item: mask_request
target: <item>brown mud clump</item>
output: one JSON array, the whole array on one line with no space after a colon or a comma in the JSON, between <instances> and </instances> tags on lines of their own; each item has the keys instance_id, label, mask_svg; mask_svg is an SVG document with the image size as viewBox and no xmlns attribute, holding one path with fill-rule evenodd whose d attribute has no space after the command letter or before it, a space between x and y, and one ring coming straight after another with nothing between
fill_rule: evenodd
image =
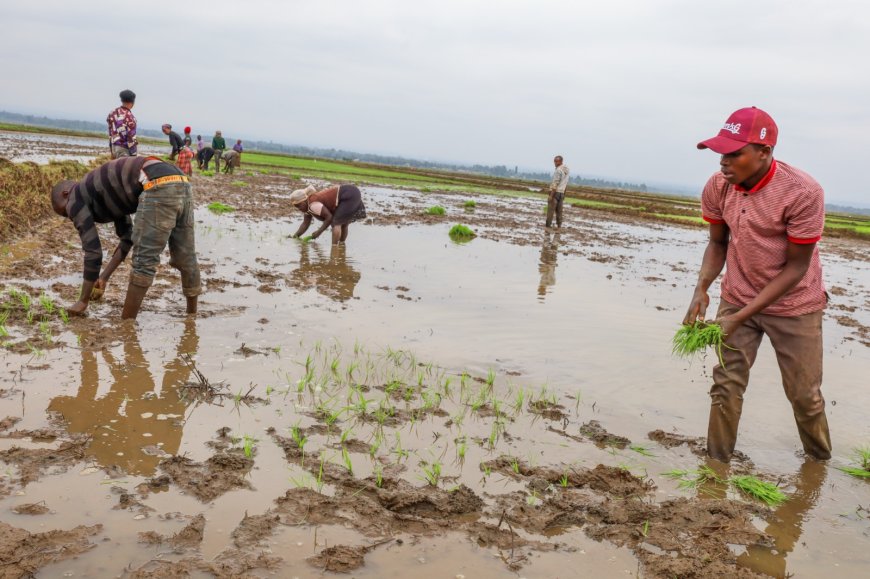
<instances>
[{"instance_id":1,"label":"brown mud clump","mask_svg":"<svg viewBox=\"0 0 870 579\"><path fill-rule=\"evenodd\" d=\"M169 476L175 484L204 502L210 502L231 490L239 488L251 489L250 483L246 478L254 464L253 460L240 453L232 452L222 452L214 455L203 463L198 463L186 457L176 456L160 462L159 468Z\"/></svg>"},{"instance_id":2,"label":"brown mud clump","mask_svg":"<svg viewBox=\"0 0 870 579\"><path fill-rule=\"evenodd\" d=\"M382 544L392 541L392 538L369 546L359 546L353 547L342 545L338 545L324 549L318 555L308 558L307 562L313 566L330 572L339 573L348 573L363 566L365 554Z\"/></svg>"},{"instance_id":3,"label":"brown mud clump","mask_svg":"<svg viewBox=\"0 0 870 579\"><path fill-rule=\"evenodd\" d=\"M68 531L55 530L35 534L0 521L0 576L11 579L16 578L33 577L39 569L47 565L78 556L95 546L87 539L101 532L103 525L85 526L78 526Z\"/></svg>"},{"instance_id":4,"label":"brown mud clump","mask_svg":"<svg viewBox=\"0 0 870 579\"><path fill-rule=\"evenodd\" d=\"M0 451L0 460L8 464L17 466L19 470L18 482L22 487L38 479L41 474L51 468L66 469L84 459L86 447L90 441L90 437L81 437L70 441L65 441L56 448L42 449L29 449L16 446L4 451Z\"/></svg>"},{"instance_id":5,"label":"brown mud clump","mask_svg":"<svg viewBox=\"0 0 870 579\"><path fill-rule=\"evenodd\" d=\"M624 449L632 443L629 438L609 433L597 420L592 420L580 426L580 434L591 440L600 447L614 447L620 449Z\"/></svg>"}]
</instances>

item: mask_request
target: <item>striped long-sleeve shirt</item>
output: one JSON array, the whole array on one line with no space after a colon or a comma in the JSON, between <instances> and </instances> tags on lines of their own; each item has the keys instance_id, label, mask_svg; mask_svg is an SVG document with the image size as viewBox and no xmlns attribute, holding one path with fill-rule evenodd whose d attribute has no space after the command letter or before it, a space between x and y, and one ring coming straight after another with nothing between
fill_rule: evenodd
<instances>
[{"instance_id":1,"label":"striped long-sleeve shirt","mask_svg":"<svg viewBox=\"0 0 870 579\"><path fill-rule=\"evenodd\" d=\"M101 245L96 224L113 222L120 241L119 250L125 258L132 246L132 222L130 215L136 212L140 195L143 190L140 175L149 157L124 157L108 162L90 172L70 190L67 206L67 213L80 235L84 257L84 271L83 276L85 281L94 281L98 279L103 257Z\"/></svg>"}]
</instances>

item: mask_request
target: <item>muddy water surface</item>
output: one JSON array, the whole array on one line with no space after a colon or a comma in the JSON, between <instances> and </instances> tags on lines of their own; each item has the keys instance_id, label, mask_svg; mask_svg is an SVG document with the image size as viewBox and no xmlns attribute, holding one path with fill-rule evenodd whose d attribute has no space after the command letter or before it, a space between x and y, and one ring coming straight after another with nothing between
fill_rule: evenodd
<instances>
[{"instance_id":1,"label":"muddy water surface","mask_svg":"<svg viewBox=\"0 0 870 579\"><path fill-rule=\"evenodd\" d=\"M691 533L692 525L729 538L703 552L747 573L862 576L867 559L869 487L832 467L803 461L772 351L766 344L752 373L738 448L750 458L733 466L779 482L792 499L774 511L718 489L706 489L690 504L667 502L695 495L659 473L705 463L691 452L691 441L705 433L711 359L687 362L671 358L669 344L691 292L705 237L696 230L602 221L571 207L563 233L542 231L539 201L479 198L475 213L463 212L459 196L367 188L370 222L352 225L348 246L331 249L324 238L306 245L286 238L299 222L276 211L217 217L199 210L197 237L207 291L196 319L185 317L174 271L163 270L137 324L116 321L126 272L121 270L103 303L93 304L90 317L58 328L57 349L5 355L0 416L20 419L0 433L8 467L0 483L2 521L31 533L93 525L90 551L42 568L42 576L111 576L136 573L307 576L352 569L354 576L490 577L632 576L642 559L651 575L680 572L666 565L678 533ZM869 395L861 378L870 371L870 349L864 344L870 269L848 244L831 248L825 264L834 305L826 317L826 391L837 465L846 464L850 447L866 444ZM8 285L39 287L68 301L77 278L78 250L71 244L38 281L9 273ZM480 237L459 245L446 232L459 220L473 225ZM8 454L16 447L32 451L54 449L31 465ZM446 219L420 217L422 209L437 202L449 208ZM13 508L39 503L49 509L42 515L15 514ZM272 194L279 204L286 189L277 185ZM621 511L628 496L641 500ZM667 433L691 437L685 445ZM296 435L308 438L300 453ZM442 471L429 486L436 463Z\"/></svg>"},{"instance_id":2,"label":"muddy water surface","mask_svg":"<svg viewBox=\"0 0 870 579\"><path fill-rule=\"evenodd\" d=\"M60 136L47 134L25 133L13 131L0 131L0 157L16 162L22 162L27 161L39 163L46 163L52 160L61 161L69 160L86 163L97 156L108 153L108 138ZM150 145L140 145L139 150L140 154L164 154L168 152L169 146L166 150Z\"/></svg>"}]
</instances>

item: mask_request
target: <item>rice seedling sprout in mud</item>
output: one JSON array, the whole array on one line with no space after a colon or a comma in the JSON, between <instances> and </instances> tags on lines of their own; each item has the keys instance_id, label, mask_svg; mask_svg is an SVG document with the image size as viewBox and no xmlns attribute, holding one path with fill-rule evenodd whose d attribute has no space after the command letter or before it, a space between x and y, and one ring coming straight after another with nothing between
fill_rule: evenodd
<instances>
[{"instance_id":1,"label":"rice seedling sprout in mud","mask_svg":"<svg viewBox=\"0 0 870 579\"><path fill-rule=\"evenodd\" d=\"M255 446L257 439L254 438L248 435L244 435L243 440L243 449L244 455L248 458L252 458Z\"/></svg>"},{"instance_id":2,"label":"rice seedling sprout in mud","mask_svg":"<svg viewBox=\"0 0 870 579\"><path fill-rule=\"evenodd\" d=\"M424 480L431 486L438 486L441 477L442 467L441 463L436 461L430 464L424 464L422 468Z\"/></svg>"},{"instance_id":3,"label":"rice seedling sprout in mud","mask_svg":"<svg viewBox=\"0 0 870 579\"><path fill-rule=\"evenodd\" d=\"M722 355L722 347L729 347L724 343L725 337L721 325L714 323L708 323L699 320L690 325L682 325L675 334L672 343L672 352L680 358L689 358L708 347L714 348L720 363L724 369L725 365Z\"/></svg>"},{"instance_id":4,"label":"rice seedling sprout in mud","mask_svg":"<svg viewBox=\"0 0 870 579\"><path fill-rule=\"evenodd\" d=\"M380 488L383 486L383 466L379 463L375 463L373 469L373 473L375 477L375 482L377 487Z\"/></svg>"},{"instance_id":5,"label":"rice seedling sprout in mud","mask_svg":"<svg viewBox=\"0 0 870 579\"><path fill-rule=\"evenodd\" d=\"M788 500L788 496L783 493L775 484L761 480L756 477L749 475L729 477L728 483L745 494L760 500L772 507L779 506Z\"/></svg>"},{"instance_id":6,"label":"rice seedling sprout in mud","mask_svg":"<svg viewBox=\"0 0 870 579\"><path fill-rule=\"evenodd\" d=\"M870 479L870 447L861 447L853 449L853 460L854 466L837 467L838 469L845 473L858 478Z\"/></svg>"},{"instance_id":7,"label":"rice seedling sprout in mud","mask_svg":"<svg viewBox=\"0 0 870 579\"><path fill-rule=\"evenodd\" d=\"M648 457L652 457L656 456L646 447L638 444L629 445L629 449L642 455Z\"/></svg>"},{"instance_id":8,"label":"rice seedling sprout in mud","mask_svg":"<svg viewBox=\"0 0 870 579\"><path fill-rule=\"evenodd\" d=\"M426 209L424 212L426 215L441 216L446 215L446 209L442 206L436 205Z\"/></svg>"},{"instance_id":9,"label":"rice seedling sprout in mud","mask_svg":"<svg viewBox=\"0 0 870 579\"><path fill-rule=\"evenodd\" d=\"M476 202L473 200L466 200L462 206L466 209L472 209L476 208Z\"/></svg>"},{"instance_id":10,"label":"rice seedling sprout in mud","mask_svg":"<svg viewBox=\"0 0 870 579\"><path fill-rule=\"evenodd\" d=\"M235 208L229 205L219 202L213 202L207 205L207 207L210 211L218 215L235 211Z\"/></svg>"},{"instance_id":11,"label":"rice seedling sprout in mud","mask_svg":"<svg viewBox=\"0 0 870 579\"><path fill-rule=\"evenodd\" d=\"M349 474L353 476L353 464L346 446L342 446L342 460L345 467Z\"/></svg>"},{"instance_id":12,"label":"rice seedling sprout in mud","mask_svg":"<svg viewBox=\"0 0 870 579\"><path fill-rule=\"evenodd\" d=\"M54 313L55 309L55 305L51 297L42 292L39 299L40 304L45 312L50 315Z\"/></svg>"},{"instance_id":13,"label":"rice seedling sprout in mud","mask_svg":"<svg viewBox=\"0 0 870 579\"><path fill-rule=\"evenodd\" d=\"M449 231L449 236L455 241L467 241L472 239L477 236L472 229L465 225L461 224L455 224Z\"/></svg>"}]
</instances>

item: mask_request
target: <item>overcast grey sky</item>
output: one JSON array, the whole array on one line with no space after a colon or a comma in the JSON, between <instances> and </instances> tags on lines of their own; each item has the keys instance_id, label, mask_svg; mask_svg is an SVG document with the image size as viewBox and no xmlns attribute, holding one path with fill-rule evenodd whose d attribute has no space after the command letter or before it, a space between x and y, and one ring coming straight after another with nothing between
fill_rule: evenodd
<instances>
[{"instance_id":1,"label":"overcast grey sky","mask_svg":"<svg viewBox=\"0 0 870 579\"><path fill-rule=\"evenodd\" d=\"M695 143L716 133L731 111L751 104L769 111L781 128L776 156L809 172L825 187L829 202L868 204L862 170L868 156L870 84L866 60L870 54L870 4L859 1L783 1L615 0L591 2L513 1L224 0L127 2L84 0L0 1L0 67L4 78L0 109L102 121L124 87L138 94L135 112L142 126L156 128L164 121L209 135L217 127L230 136L451 161L503 164L550 171L552 155L562 153L575 174L700 187L719 164L715 153L695 150Z\"/></svg>"}]
</instances>

